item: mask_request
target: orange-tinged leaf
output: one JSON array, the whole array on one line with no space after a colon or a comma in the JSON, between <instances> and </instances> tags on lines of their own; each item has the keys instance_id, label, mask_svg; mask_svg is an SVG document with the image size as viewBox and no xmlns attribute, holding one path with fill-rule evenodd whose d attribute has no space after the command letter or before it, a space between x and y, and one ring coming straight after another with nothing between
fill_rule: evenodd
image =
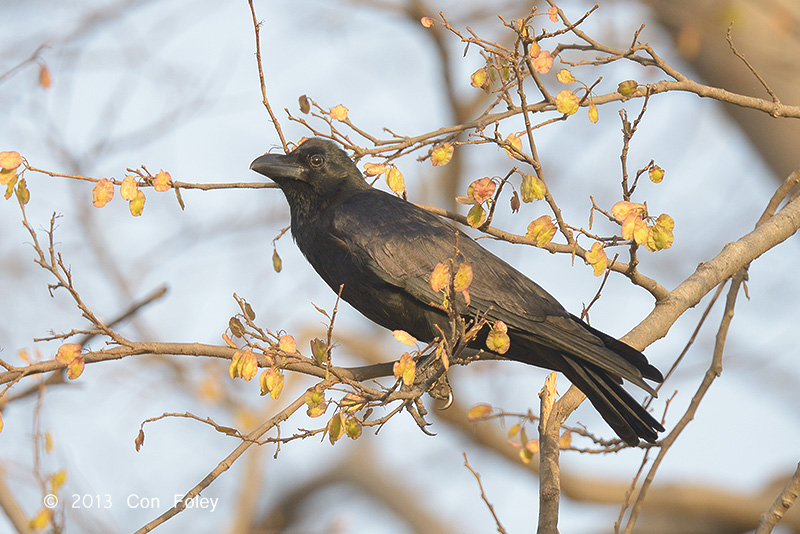
<instances>
[{"instance_id":1,"label":"orange-tinged leaf","mask_svg":"<svg viewBox=\"0 0 800 534\"><path fill-rule=\"evenodd\" d=\"M631 212L635 212L641 216L646 213L646 207L642 204L625 201L619 201L612 206L610 214L618 221L623 222Z\"/></svg>"},{"instance_id":2,"label":"orange-tinged leaf","mask_svg":"<svg viewBox=\"0 0 800 534\"><path fill-rule=\"evenodd\" d=\"M547 215L543 215L530 223L526 233L526 237L534 242L535 246L542 247L546 246L553 238L556 231L556 227L554 223L552 223L551 217Z\"/></svg>"},{"instance_id":3,"label":"orange-tinged leaf","mask_svg":"<svg viewBox=\"0 0 800 534\"><path fill-rule=\"evenodd\" d=\"M291 354L296 352L297 348L295 340L292 336L287 334L280 337L279 340L279 349L284 352Z\"/></svg>"},{"instance_id":4,"label":"orange-tinged leaf","mask_svg":"<svg viewBox=\"0 0 800 534\"><path fill-rule=\"evenodd\" d=\"M520 190L522 201L526 203L530 203L534 200L539 200L543 198L546 192L546 187L543 181L536 176L531 174L524 174Z\"/></svg>"},{"instance_id":5,"label":"orange-tinged leaf","mask_svg":"<svg viewBox=\"0 0 800 534\"><path fill-rule=\"evenodd\" d=\"M283 373L273 367L271 367L263 371L259 379L260 393L262 395L269 393L273 400L277 400L279 397L283 387L284 381Z\"/></svg>"},{"instance_id":6,"label":"orange-tinged leaf","mask_svg":"<svg viewBox=\"0 0 800 534\"><path fill-rule=\"evenodd\" d=\"M236 345L227 334L228 333L222 333L222 338L226 343L229 347L236 349L237 347Z\"/></svg>"},{"instance_id":7,"label":"orange-tinged leaf","mask_svg":"<svg viewBox=\"0 0 800 534\"><path fill-rule=\"evenodd\" d=\"M539 55L541 51L541 46L537 43L539 42L534 41L529 44L529 54L531 58L535 58Z\"/></svg>"},{"instance_id":8,"label":"orange-tinged leaf","mask_svg":"<svg viewBox=\"0 0 800 534\"><path fill-rule=\"evenodd\" d=\"M576 82L576 79L572 73L567 69L562 69L558 72L557 77L558 81L564 84L568 84Z\"/></svg>"},{"instance_id":9,"label":"orange-tinged leaf","mask_svg":"<svg viewBox=\"0 0 800 534\"><path fill-rule=\"evenodd\" d=\"M479 69L472 74L470 78L470 84L474 87L478 88L482 88L487 85L489 79L487 69L484 67Z\"/></svg>"},{"instance_id":10,"label":"orange-tinged leaf","mask_svg":"<svg viewBox=\"0 0 800 534\"><path fill-rule=\"evenodd\" d=\"M160 170L153 179L152 183L154 188L158 192L164 192L168 190L172 187L172 182L170 173Z\"/></svg>"},{"instance_id":11,"label":"orange-tinged leaf","mask_svg":"<svg viewBox=\"0 0 800 534\"><path fill-rule=\"evenodd\" d=\"M483 404L478 404L469 409L467 413L468 420L473 422L485 419L492 414L493 409L490 404L481 403Z\"/></svg>"},{"instance_id":12,"label":"orange-tinged leaf","mask_svg":"<svg viewBox=\"0 0 800 534\"><path fill-rule=\"evenodd\" d=\"M472 228L476 228L480 226L486 219L486 212L483 207L479 204L475 204L468 212L467 217L467 222Z\"/></svg>"},{"instance_id":13,"label":"orange-tinged leaf","mask_svg":"<svg viewBox=\"0 0 800 534\"><path fill-rule=\"evenodd\" d=\"M392 332L395 339L401 343L408 346L415 346L417 342L417 339L404 330L395 330Z\"/></svg>"},{"instance_id":14,"label":"orange-tinged leaf","mask_svg":"<svg viewBox=\"0 0 800 534\"><path fill-rule=\"evenodd\" d=\"M402 378L403 383L407 386L409 386L413 384L415 376L416 365L416 361L412 358L410 354L406 352L401 357L393 366L393 373L395 378L398 379Z\"/></svg>"},{"instance_id":15,"label":"orange-tinged leaf","mask_svg":"<svg viewBox=\"0 0 800 534\"><path fill-rule=\"evenodd\" d=\"M432 150L430 159L433 166L444 166L450 161L454 153L454 147L450 143L446 142L435 146Z\"/></svg>"},{"instance_id":16,"label":"orange-tinged leaf","mask_svg":"<svg viewBox=\"0 0 800 534\"><path fill-rule=\"evenodd\" d=\"M30 529L35 530L44 530L50 522L52 518L53 514L52 510L48 508L43 508L30 520L29 525Z\"/></svg>"},{"instance_id":17,"label":"orange-tinged leaf","mask_svg":"<svg viewBox=\"0 0 800 534\"><path fill-rule=\"evenodd\" d=\"M594 104L590 104L588 108L588 116L589 120L593 123L597 123L599 119L599 116L597 106Z\"/></svg>"},{"instance_id":18,"label":"orange-tinged leaf","mask_svg":"<svg viewBox=\"0 0 800 534\"><path fill-rule=\"evenodd\" d=\"M4 151L0 153L0 168L7 170L14 170L19 167L22 163L22 159L20 155L17 151Z\"/></svg>"},{"instance_id":19,"label":"orange-tinged leaf","mask_svg":"<svg viewBox=\"0 0 800 534\"><path fill-rule=\"evenodd\" d=\"M663 213L656 219L656 225L660 226L668 230L673 230L675 224L673 218L667 214Z\"/></svg>"},{"instance_id":20,"label":"orange-tinged leaf","mask_svg":"<svg viewBox=\"0 0 800 534\"><path fill-rule=\"evenodd\" d=\"M634 94L638 87L638 83L633 80L627 80L619 83L617 91L621 95L626 97L630 96Z\"/></svg>"},{"instance_id":21,"label":"orange-tinged leaf","mask_svg":"<svg viewBox=\"0 0 800 534\"><path fill-rule=\"evenodd\" d=\"M127 201L131 201L135 199L137 195L138 191L138 186L135 176L127 175L123 180L120 187L120 193L122 198Z\"/></svg>"},{"instance_id":22,"label":"orange-tinged leaf","mask_svg":"<svg viewBox=\"0 0 800 534\"><path fill-rule=\"evenodd\" d=\"M382 163L378 164L370 163L368 162L364 164L364 174L369 177L378 176L386 171L386 165Z\"/></svg>"},{"instance_id":23,"label":"orange-tinged leaf","mask_svg":"<svg viewBox=\"0 0 800 534\"><path fill-rule=\"evenodd\" d=\"M426 28L430 28L434 23L434 21L431 17L423 16L425 17L421 17L420 22L422 26Z\"/></svg>"},{"instance_id":24,"label":"orange-tinged leaf","mask_svg":"<svg viewBox=\"0 0 800 534\"><path fill-rule=\"evenodd\" d=\"M545 74L549 72L553 65L554 59L551 55L549 51L543 50L542 49L536 57L533 62L534 68L537 72L541 74Z\"/></svg>"},{"instance_id":25,"label":"orange-tinged leaf","mask_svg":"<svg viewBox=\"0 0 800 534\"><path fill-rule=\"evenodd\" d=\"M531 452L532 454L536 454L540 452L540 444L538 439L533 439L526 442L524 448Z\"/></svg>"},{"instance_id":26,"label":"orange-tinged leaf","mask_svg":"<svg viewBox=\"0 0 800 534\"><path fill-rule=\"evenodd\" d=\"M349 438L354 440L358 438L362 433L362 426L360 422L354 417L348 417L345 422L344 428L346 434Z\"/></svg>"},{"instance_id":27,"label":"orange-tinged leaf","mask_svg":"<svg viewBox=\"0 0 800 534\"><path fill-rule=\"evenodd\" d=\"M473 199L477 202L480 203L484 202L492 197L496 189L496 184L490 177L485 177L478 180L473 181L468 188L467 192L467 196Z\"/></svg>"},{"instance_id":28,"label":"orange-tinged leaf","mask_svg":"<svg viewBox=\"0 0 800 534\"><path fill-rule=\"evenodd\" d=\"M586 252L585 258L587 263L588 263L593 267L595 276L600 276L605 270L607 268L608 262L607 256L602 246L599 242L595 242L592 246L590 250Z\"/></svg>"},{"instance_id":29,"label":"orange-tinged leaf","mask_svg":"<svg viewBox=\"0 0 800 534\"><path fill-rule=\"evenodd\" d=\"M344 420L342 416L341 412L336 412L333 416L329 421L327 425L327 428L329 440L332 445L341 438L344 434Z\"/></svg>"},{"instance_id":30,"label":"orange-tinged leaf","mask_svg":"<svg viewBox=\"0 0 800 534\"><path fill-rule=\"evenodd\" d=\"M67 365L81 355L81 345L76 343L65 343L60 346L55 356L55 360L63 365Z\"/></svg>"},{"instance_id":31,"label":"orange-tinged leaf","mask_svg":"<svg viewBox=\"0 0 800 534\"><path fill-rule=\"evenodd\" d=\"M132 216L139 216L142 214L145 203L145 197L144 193L140 190L138 190L135 198L129 202L129 210Z\"/></svg>"},{"instance_id":32,"label":"orange-tinged leaf","mask_svg":"<svg viewBox=\"0 0 800 534\"><path fill-rule=\"evenodd\" d=\"M386 182L389 188L394 192L399 194L405 191L404 175L393 165L387 169L385 177Z\"/></svg>"},{"instance_id":33,"label":"orange-tinged leaf","mask_svg":"<svg viewBox=\"0 0 800 534\"><path fill-rule=\"evenodd\" d=\"M71 361L67 366L67 375L70 380L73 380L79 377L82 373L84 369L85 365L85 360L83 356L78 356Z\"/></svg>"},{"instance_id":34,"label":"orange-tinged leaf","mask_svg":"<svg viewBox=\"0 0 800 534\"><path fill-rule=\"evenodd\" d=\"M554 6L553 6L548 9L548 11L549 19L554 22L558 22L558 8Z\"/></svg>"},{"instance_id":35,"label":"orange-tinged leaf","mask_svg":"<svg viewBox=\"0 0 800 534\"><path fill-rule=\"evenodd\" d=\"M522 153L522 141L520 137L513 133L506 136L505 142L511 145L514 150L510 150L506 146L504 149L510 158L516 158L516 153Z\"/></svg>"},{"instance_id":36,"label":"orange-tinged leaf","mask_svg":"<svg viewBox=\"0 0 800 534\"><path fill-rule=\"evenodd\" d=\"M647 240L648 227L642 218L642 214L636 210L630 210L622 222L621 234L624 239L631 239L640 244L645 244Z\"/></svg>"},{"instance_id":37,"label":"orange-tinged leaf","mask_svg":"<svg viewBox=\"0 0 800 534\"><path fill-rule=\"evenodd\" d=\"M556 110L566 115L571 115L577 112L579 108L579 98L570 90L563 90L556 95Z\"/></svg>"},{"instance_id":38,"label":"orange-tinged leaf","mask_svg":"<svg viewBox=\"0 0 800 534\"><path fill-rule=\"evenodd\" d=\"M430 283L431 288L434 292L438 292L445 288L449 283L450 277L449 266L443 263L438 263L431 274Z\"/></svg>"},{"instance_id":39,"label":"orange-tinged leaf","mask_svg":"<svg viewBox=\"0 0 800 534\"><path fill-rule=\"evenodd\" d=\"M562 435L559 440L559 448L565 449L571 446L572 442L572 435L570 431L566 431Z\"/></svg>"},{"instance_id":40,"label":"orange-tinged leaf","mask_svg":"<svg viewBox=\"0 0 800 534\"><path fill-rule=\"evenodd\" d=\"M135 439L135 449L138 453L139 452L144 443L145 438L145 434L141 428Z\"/></svg>"},{"instance_id":41,"label":"orange-tinged leaf","mask_svg":"<svg viewBox=\"0 0 800 534\"><path fill-rule=\"evenodd\" d=\"M354 393L350 392L345 395L339 402L341 408L347 413L354 413L364 408L366 404L364 398Z\"/></svg>"},{"instance_id":42,"label":"orange-tinged leaf","mask_svg":"<svg viewBox=\"0 0 800 534\"><path fill-rule=\"evenodd\" d=\"M40 66L38 80L41 87L46 89L50 87L52 80L49 68L43 63Z\"/></svg>"},{"instance_id":43,"label":"orange-tinged leaf","mask_svg":"<svg viewBox=\"0 0 800 534\"><path fill-rule=\"evenodd\" d=\"M663 179L665 172L662 168L657 165L654 165L650 167L648 172L650 180L654 183L660 183Z\"/></svg>"},{"instance_id":44,"label":"orange-tinged leaf","mask_svg":"<svg viewBox=\"0 0 800 534\"><path fill-rule=\"evenodd\" d=\"M0 432L2 432L3 428L2 412L1 414L0 412Z\"/></svg>"},{"instance_id":45,"label":"orange-tinged leaf","mask_svg":"<svg viewBox=\"0 0 800 534\"><path fill-rule=\"evenodd\" d=\"M332 119L339 121L343 121L347 120L348 113L349 109L340 104L334 107L330 111L330 115Z\"/></svg>"},{"instance_id":46,"label":"orange-tinged leaf","mask_svg":"<svg viewBox=\"0 0 800 534\"><path fill-rule=\"evenodd\" d=\"M458 268L454 278L454 290L457 292L462 292L468 289L473 279L473 271L471 266L465 263L461 263Z\"/></svg>"},{"instance_id":47,"label":"orange-tinged leaf","mask_svg":"<svg viewBox=\"0 0 800 534\"><path fill-rule=\"evenodd\" d=\"M103 178L96 183L92 191L93 197L93 205L98 208L105 206L113 197L114 191L114 187L112 182L105 178Z\"/></svg>"}]
</instances>

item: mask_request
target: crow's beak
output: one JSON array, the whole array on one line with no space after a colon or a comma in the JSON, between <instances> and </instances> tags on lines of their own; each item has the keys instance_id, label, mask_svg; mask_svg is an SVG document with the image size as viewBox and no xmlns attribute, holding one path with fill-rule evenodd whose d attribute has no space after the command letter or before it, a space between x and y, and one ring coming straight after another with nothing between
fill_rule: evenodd
<instances>
[{"instance_id":1,"label":"crow's beak","mask_svg":"<svg viewBox=\"0 0 800 534\"><path fill-rule=\"evenodd\" d=\"M270 178L275 179L287 178L294 179L301 179L304 168L290 156L281 154L265 154L255 159L250 165L250 169Z\"/></svg>"}]
</instances>

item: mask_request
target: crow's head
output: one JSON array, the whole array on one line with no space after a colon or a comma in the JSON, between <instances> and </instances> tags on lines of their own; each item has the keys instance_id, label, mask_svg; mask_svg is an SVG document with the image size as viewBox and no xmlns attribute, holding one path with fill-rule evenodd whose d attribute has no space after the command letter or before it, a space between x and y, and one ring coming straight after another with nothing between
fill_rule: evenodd
<instances>
[{"instance_id":1,"label":"crow's head","mask_svg":"<svg viewBox=\"0 0 800 534\"><path fill-rule=\"evenodd\" d=\"M331 141L319 138L313 138L305 141L289 154L266 154L255 159L250 165L251 169L274 180L285 193L291 206L295 202L313 202L315 197L320 200L329 202L334 200L341 194L357 189L365 189L370 187L364 180L360 171L346 153Z\"/></svg>"}]
</instances>

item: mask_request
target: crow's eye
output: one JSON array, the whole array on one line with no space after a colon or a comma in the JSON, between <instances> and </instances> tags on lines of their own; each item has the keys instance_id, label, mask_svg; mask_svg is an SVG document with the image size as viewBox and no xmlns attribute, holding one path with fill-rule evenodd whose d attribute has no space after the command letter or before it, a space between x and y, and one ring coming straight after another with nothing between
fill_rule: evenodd
<instances>
[{"instance_id":1,"label":"crow's eye","mask_svg":"<svg viewBox=\"0 0 800 534\"><path fill-rule=\"evenodd\" d=\"M309 162L312 167L317 168L321 167L324 163L324 159L321 155L317 154L313 154L309 159Z\"/></svg>"}]
</instances>

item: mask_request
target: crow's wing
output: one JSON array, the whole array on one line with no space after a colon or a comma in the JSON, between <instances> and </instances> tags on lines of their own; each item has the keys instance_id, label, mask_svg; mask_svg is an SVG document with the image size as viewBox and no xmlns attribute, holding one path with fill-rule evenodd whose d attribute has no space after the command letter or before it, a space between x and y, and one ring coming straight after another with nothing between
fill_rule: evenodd
<instances>
[{"instance_id":1,"label":"crow's wing","mask_svg":"<svg viewBox=\"0 0 800 534\"><path fill-rule=\"evenodd\" d=\"M442 295L433 291L430 286L430 276L437 263L447 263L455 257L455 266L463 261L473 268L473 280L468 290L471 298L468 313L487 312L491 321L502 320L516 336L591 363L609 372L627 379L652 393L652 388L642 380L642 370L630 359L647 361L631 348L632 357L623 357L606 347L602 339L575 319L544 289L444 220L412 204L378 190L368 190L351 197L336 209L332 220L334 237L346 242L353 256L358 257L362 268L426 305L442 303Z\"/></svg>"}]
</instances>

